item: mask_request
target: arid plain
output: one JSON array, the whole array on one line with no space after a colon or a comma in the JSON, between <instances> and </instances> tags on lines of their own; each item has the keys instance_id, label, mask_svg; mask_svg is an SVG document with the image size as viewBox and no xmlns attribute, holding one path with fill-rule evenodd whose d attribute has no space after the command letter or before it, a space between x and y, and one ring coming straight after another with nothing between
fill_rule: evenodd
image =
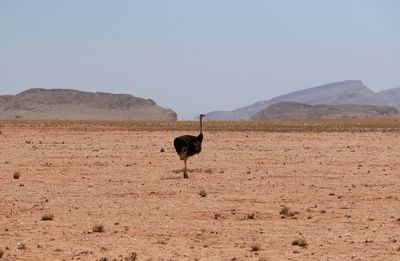
<instances>
[{"instance_id":1,"label":"arid plain","mask_svg":"<svg viewBox=\"0 0 400 261\"><path fill-rule=\"evenodd\" d=\"M400 260L400 123L394 120L275 122L205 122L203 152L188 161L189 179L183 179L182 164L171 143L175 137L184 134L198 135L197 122L0 122L0 137L0 248L1 260L153 260Z\"/></svg>"}]
</instances>

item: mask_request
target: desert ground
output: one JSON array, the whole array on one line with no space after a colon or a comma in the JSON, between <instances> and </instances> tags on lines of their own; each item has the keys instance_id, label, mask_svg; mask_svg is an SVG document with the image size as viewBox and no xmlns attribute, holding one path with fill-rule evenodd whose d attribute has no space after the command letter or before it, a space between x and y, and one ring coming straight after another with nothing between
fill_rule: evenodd
<instances>
[{"instance_id":1,"label":"desert ground","mask_svg":"<svg viewBox=\"0 0 400 261\"><path fill-rule=\"evenodd\" d=\"M375 121L354 121L343 121L265 123L261 122L205 122L203 151L188 160L189 179L183 179L182 171L183 165L171 144L175 137L184 134L198 135L197 122L0 122L0 250L1 260L167 260L400 260L400 123L395 120Z\"/></svg>"}]
</instances>

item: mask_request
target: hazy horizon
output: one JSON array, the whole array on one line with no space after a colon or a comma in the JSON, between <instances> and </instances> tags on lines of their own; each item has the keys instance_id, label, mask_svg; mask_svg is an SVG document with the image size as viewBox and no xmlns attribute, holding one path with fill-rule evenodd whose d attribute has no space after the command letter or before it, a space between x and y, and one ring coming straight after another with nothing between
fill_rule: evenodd
<instances>
[{"instance_id":1,"label":"hazy horizon","mask_svg":"<svg viewBox=\"0 0 400 261\"><path fill-rule=\"evenodd\" d=\"M107 1L16 1L2 0L0 4L0 72L0 94L15 94L30 88L68 88L80 90L130 94L140 97L153 99L161 106L174 109L180 117L216 110L231 110L293 91L344 80L362 80L366 86L375 91L400 87L399 71L400 65L400 16L400 1L381 1L363 0L347 1L254 1L250 2L238 1L120 1L111 3Z\"/></svg>"}]
</instances>

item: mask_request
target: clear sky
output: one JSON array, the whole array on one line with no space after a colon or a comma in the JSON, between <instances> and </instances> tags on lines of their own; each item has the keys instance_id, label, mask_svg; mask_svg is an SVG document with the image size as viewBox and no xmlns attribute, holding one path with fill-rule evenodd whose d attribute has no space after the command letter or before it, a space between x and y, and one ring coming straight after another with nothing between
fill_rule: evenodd
<instances>
[{"instance_id":1,"label":"clear sky","mask_svg":"<svg viewBox=\"0 0 400 261\"><path fill-rule=\"evenodd\" d=\"M400 1L394 0L290 0L263 1L251 0L208 0L194 1L155 0L135 1L68 0L62 1L0 0L0 94L14 94L29 88L70 88L89 91L104 91L116 93L128 93L136 96L153 99L162 106L174 109L181 116L216 110L230 110L289 92L326 83L351 79L363 80L366 85L376 91L400 86Z\"/></svg>"}]
</instances>

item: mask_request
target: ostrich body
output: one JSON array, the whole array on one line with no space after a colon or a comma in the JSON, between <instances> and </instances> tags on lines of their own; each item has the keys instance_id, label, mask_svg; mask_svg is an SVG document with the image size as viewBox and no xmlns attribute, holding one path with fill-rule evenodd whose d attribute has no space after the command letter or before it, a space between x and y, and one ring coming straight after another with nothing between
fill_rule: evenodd
<instances>
[{"instance_id":1,"label":"ostrich body","mask_svg":"<svg viewBox=\"0 0 400 261\"><path fill-rule=\"evenodd\" d=\"M203 139L202 126L202 120L205 115L204 114L200 114L200 133L198 136L186 135L180 136L174 139L174 146L178 155L179 155L181 160L184 160L184 165L185 163L183 174L184 178L188 178L187 169L187 159L192 156L201 152L202 143Z\"/></svg>"}]
</instances>

